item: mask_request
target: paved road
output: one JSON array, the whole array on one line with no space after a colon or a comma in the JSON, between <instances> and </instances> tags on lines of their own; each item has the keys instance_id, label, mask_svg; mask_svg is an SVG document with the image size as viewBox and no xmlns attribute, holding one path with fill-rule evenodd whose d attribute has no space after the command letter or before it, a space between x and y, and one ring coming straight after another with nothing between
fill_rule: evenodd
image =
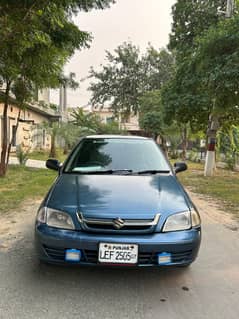
<instances>
[{"instance_id":1,"label":"paved road","mask_svg":"<svg viewBox=\"0 0 239 319\"><path fill-rule=\"evenodd\" d=\"M26 163L27 168L28 167L37 168L46 168L45 163L45 161L38 160L28 159ZM10 157L9 160L9 164L11 164L18 165L19 163L18 159L15 157Z\"/></svg>"},{"instance_id":2,"label":"paved road","mask_svg":"<svg viewBox=\"0 0 239 319\"><path fill-rule=\"evenodd\" d=\"M213 319L239 319L239 232L235 227L231 229L218 222L214 218L209 218L206 212L212 208L206 205L202 205L204 230L201 251L198 259L188 270L182 269L142 269L136 270L116 269L68 268L39 265L35 257L33 246L33 217L37 205L28 202L28 207L25 211L26 215L20 215L20 219L14 214L8 216L9 228L5 229L0 237L0 318L34 319L41 318L78 318L82 319L95 318L109 318L190 319L208 318Z\"/></svg>"}]
</instances>

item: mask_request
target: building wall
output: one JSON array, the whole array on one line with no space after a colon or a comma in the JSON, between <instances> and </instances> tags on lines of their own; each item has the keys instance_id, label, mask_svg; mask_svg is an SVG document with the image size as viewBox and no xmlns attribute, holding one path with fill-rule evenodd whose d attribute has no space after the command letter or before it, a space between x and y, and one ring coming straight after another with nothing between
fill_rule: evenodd
<instances>
[{"instance_id":1,"label":"building wall","mask_svg":"<svg viewBox=\"0 0 239 319\"><path fill-rule=\"evenodd\" d=\"M113 112L108 108L94 108L93 107L92 112L98 115L102 121L102 122L106 124L108 121L113 120L111 119L115 116L113 116Z\"/></svg>"},{"instance_id":2,"label":"building wall","mask_svg":"<svg viewBox=\"0 0 239 319\"><path fill-rule=\"evenodd\" d=\"M129 132L129 133L134 132L140 132L139 124L138 119L138 115L131 115L127 118L120 117L119 120L119 124L120 128L125 130ZM107 123L107 121L113 118L113 112L108 108L93 108L92 111L93 112L97 114L101 118L104 123Z\"/></svg>"},{"instance_id":3,"label":"building wall","mask_svg":"<svg viewBox=\"0 0 239 319\"><path fill-rule=\"evenodd\" d=\"M19 125L14 143L12 150L15 151L15 146L21 144L25 148L30 149L28 148L35 149L33 148L49 149L51 145L51 137L47 134L45 130L37 128L39 124L44 122L49 121L49 118L37 112L32 110L27 109L21 112ZM19 110L17 106L11 105L8 108L8 141L10 141L12 137L14 129L16 125ZM0 150L2 145L3 125L3 121L2 117L3 111L3 105L4 104L0 103Z\"/></svg>"},{"instance_id":4,"label":"building wall","mask_svg":"<svg viewBox=\"0 0 239 319\"><path fill-rule=\"evenodd\" d=\"M129 117L125 119L121 119L120 124L120 128L125 130L129 132L135 132L140 131L139 124L138 115L130 115Z\"/></svg>"}]
</instances>

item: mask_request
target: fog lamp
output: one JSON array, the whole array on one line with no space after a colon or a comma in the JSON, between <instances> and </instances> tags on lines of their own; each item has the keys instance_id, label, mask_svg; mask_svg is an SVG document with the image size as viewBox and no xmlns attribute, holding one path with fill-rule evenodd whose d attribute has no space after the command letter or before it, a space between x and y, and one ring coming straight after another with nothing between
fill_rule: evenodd
<instances>
[{"instance_id":1,"label":"fog lamp","mask_svg":"<svg viewBox=\"0 0 239 319\"><path fill-rule=\"evenodd\" d=\"M65 252L65 260L69 262L79 262L81 258L82 255L81 250L75 249L67 249Z\"/></svg>"},{"instance_id":2,"label":"fog lamp","mask_svg":"<svg viewBox=\"0 0 239 319\"><path fill-rule=\"evenodd\" d=\"M171 257L171 253L163 252L161 253L159 253L158 256L158 264L161 265L165 265L170 264L172 259Z\"/></svg>"}]
</instances>

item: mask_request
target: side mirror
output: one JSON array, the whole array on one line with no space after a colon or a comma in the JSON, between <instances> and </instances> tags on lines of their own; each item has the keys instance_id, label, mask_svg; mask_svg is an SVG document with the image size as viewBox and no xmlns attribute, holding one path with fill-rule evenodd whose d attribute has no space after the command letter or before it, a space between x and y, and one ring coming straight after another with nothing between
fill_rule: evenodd
<instances>
[{"instance_id":1,"label":"side mirror","mask_svg":"<svg viewBox=\"0 0 239 319\"><path fill-rule=\"evenodd\" d=\"M48 159L46 162L46 167L50 169L58 171L60 167L61 166L59 161L55 159Z\"/></svg>"},{"instance_id":2,"label":"side mirror","mask_svg":"<svg viewBox=\"0 0 239 319\"><path fill-rule=\"evenodd\" d=\"M187 170L187 168L188 168L186 163L182 162L178 162L174 164L174 170L175 174L176 174L183 171Z\"/></svg>"}]
</instances>

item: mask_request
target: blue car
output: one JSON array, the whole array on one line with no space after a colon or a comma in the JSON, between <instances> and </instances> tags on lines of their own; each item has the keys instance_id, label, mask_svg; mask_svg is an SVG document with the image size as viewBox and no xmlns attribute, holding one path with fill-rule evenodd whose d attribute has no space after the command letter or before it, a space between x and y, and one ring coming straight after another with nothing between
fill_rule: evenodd
<instances>
[{"instance_id":1,"label":"blue car","mask_svg":"<svg viewBox=\"0 0 239 319\"><path fill-rule=\"evenodd\" d=\"M185 163L176 163L173 169L166 159L159 147L152 139L133 136L96 135L83 138L73 150L63 165L54 159L50 159L45 163L48 168L58 171L58 176L42 203L37 214L35 229L35 243L40 261L49 263L103 266L188 266L195 260L200 246L201 236L201 225L199 213L180 183L175 174L188 168Z\"/></svg>"}]
</instances>

